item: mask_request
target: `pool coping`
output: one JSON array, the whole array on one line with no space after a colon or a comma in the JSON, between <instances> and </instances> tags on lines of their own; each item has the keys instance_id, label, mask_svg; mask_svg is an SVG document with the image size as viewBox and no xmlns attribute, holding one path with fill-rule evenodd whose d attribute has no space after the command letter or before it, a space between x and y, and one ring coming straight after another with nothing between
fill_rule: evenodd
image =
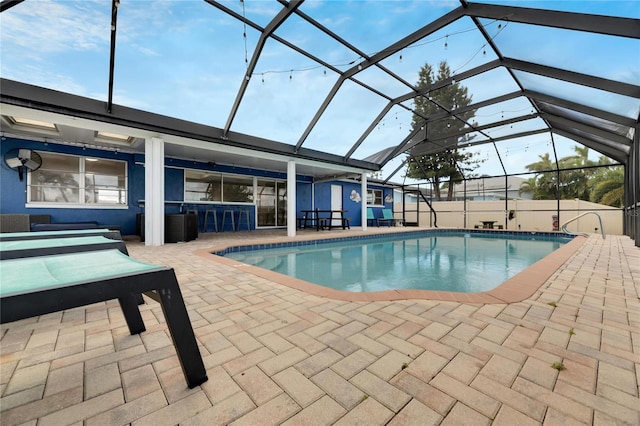
<instances>
[{"instance_id":1,"label":"pool coping","mask_svg":"<svg viewBox=\"0 0 640 426\"><path fill-rule=\"evenodd\" d=\"M333 289L288 276L283 274L243 263L236 260L214 254L214 252L221 252L233 247L246 246L246 243L228 243L204 249L195 250L195 254L209 260L229 266L241 271L314 295L331 299L354 302L368 302L416 299L422 299L457 302L461 303L500 304L520 302L532 296L587 240L586 236L577 235L569 242L493 289L485 292L473 293L450 292L444 291L403 289L361 293L356 293ZM259 241L259 245L282 244L287 245L293 241L288 237L282 237ZM316 237L299 238L296 242L308 242L327 239ZM525 231L499 231L488 231L494 233L512 233L531 234ZM475 231L464 229L454 229L458 232ZM367 234L382 237L389 237L385 234ZM539 233L544 234L565 235L556 233ZM417 232L414 230L402 232Z\"/></svg>"}]
</instances>

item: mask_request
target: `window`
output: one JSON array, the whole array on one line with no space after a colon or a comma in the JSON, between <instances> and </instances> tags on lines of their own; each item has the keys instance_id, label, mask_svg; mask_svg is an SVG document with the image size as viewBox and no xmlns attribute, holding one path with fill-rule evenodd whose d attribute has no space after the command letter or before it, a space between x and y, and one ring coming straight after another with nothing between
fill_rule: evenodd
<instances>
[{"instance_id":1,"label":"window","mask_svg":"<svg viewBox=\"0 0 640 426\"><path fill-rule=\"evenodd\" d=\"M222 201L222 175L218 173L201 172L190 170L185 170L185 201Z\"/></svg>"},{"instance_id":2,"label":"window","mask_svg":"<svg viewBox=\"0 0 640 426\"><path fill-rule=\"evenodd\" d=\"M42 166L28 175L27 203L46 203L70 205L93 205L106 206L115 205L122 206L127 205L127 162L121 161L67 155L45 152L39 152L42 158Z\"/></svg>"},{"instance_id":3,"label":"window","mask_svg":"<svg viewBox=\"0 0 640 426\"><path fill-rule=\"evenodd\" d=\"M383 200L383 191L378 189L368 189L367 192L367 205L384 205Z\"/></svg>"},{"instance_id":4,"label":"window","mask_svg":"<svg viewBox=\"0 0 640 426\"><path fill-rule=\"evenodd\" d=\"M246 202L248 203L253 202L254 197L253 194L253 177L238 176L224 175L222 180L223 182L222 190L223 202Z\"/></svg>"},{"instance_id":5,"label":"window","mask_svg":"<svg viewBox=\"0 0 640 426\"><path fill-rule=\"evenodd\" d=\"M252 203L254 199L253 190L253 177L234 175L222 175L224 174L192 170L185 170L185 201L207 201Z\"/></svg>"}]
</instances>

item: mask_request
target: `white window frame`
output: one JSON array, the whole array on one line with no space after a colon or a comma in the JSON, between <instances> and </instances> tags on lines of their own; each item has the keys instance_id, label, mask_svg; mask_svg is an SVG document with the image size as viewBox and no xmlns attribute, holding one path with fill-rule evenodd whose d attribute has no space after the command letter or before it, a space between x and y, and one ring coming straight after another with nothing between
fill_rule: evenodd
<instances>
[{"instance_id":1,"label":"white window frame","mask_svg":"<svg viewBox=\"0 0 640 426\"><path fill-rule=\"evenodd\" d=\"M56 155L76 158L79 163L78 168L79 180L78 203L49 202L31 201L31 173L27 173L27 177L26 200L25 207L32 208L53 208L76 209L128 209L129 205L128 198L129 198L128 177L128 162L125 160L119 160L108 158L104 158L93 156L82 156L63 153L46 151L46 153ZM124 190L126 193L125 204L98 203L85 203L85 180L84 178L86 169L85 164L88 158L98 158L103 161L110 161L124 164L124 181L125 185Z\"/></svg>"},{"instance_id":2,"label":"white window frame","mask_svg":"<svg viewBox=\"0 0 640 426\"><path fill-rule=\"evenodd\" d=\"M208 170L196 169L184 169L183 178L183 202L187 204L214 204L237 205L256 205L256 194L257 190L256 187L257 183L255 176L235 173L228 173ZM221 185L220 192L221 201L206 201L188 200L186 199L187 189L187 171L202 173L207 173L221 176L220 185ZM252 180L252 184L246 186L251 186L253 190L253 194L252 195L253 201L249 202L240 202L224 201L224 182L225 176L230 177L240 177Z\"/></svg>"},{"instance_id":3,"label":"white window frame","mask_svg":"<svg viewBox=\"0 0 640 426\"><path fill-rule=\"evenodd\" d=\"M367 196L366 200L367 206L374 207L384 207L384 191L381 189L367 189ZM376 199L377 199L376 194L377 193L381 194L380 195L379 200L382 202L379 204L375 203ZM370 201L371 198L371 203Z\"/></svg>"}]
</instances>

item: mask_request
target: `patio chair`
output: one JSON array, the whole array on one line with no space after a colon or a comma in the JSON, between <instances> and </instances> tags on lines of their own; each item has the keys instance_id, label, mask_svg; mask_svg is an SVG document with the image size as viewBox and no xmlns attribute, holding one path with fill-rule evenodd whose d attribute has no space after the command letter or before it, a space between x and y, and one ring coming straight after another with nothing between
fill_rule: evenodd
<instances>
[{"instance_id":1,"label":"patio chair","mask_svg":"<svg viewBox=\"0 0 640 426\"><path fill-rule=\"evenodd\" d=\"M85 235L92 232L85 230L71 230L67 231L53 231L31 232L25 233L24 239L16 239L17 233L9 234L10 239L0 239L0 260L52 255L111 249L116 249L128 256L128 252L125 243L122 239L106 238L113 235L121 236L118 230L114 235L108 229L101 235ZM144 304L144 300L141 294L136 294L136 300L137 304ZM31 239L32 234L37 234L37 238Z\"/></svg>"},{"instance_id":2,"label":"patio chair","mask_svg":"<svg viewBox=\"0 0 640 426\"><path fill-rule=\"evenodd\" d=\"M124 254L128 254L124 241L118 241L106 238L103 236L84 236L80 237L58 238L24 240L0 241L0 260L15 259L21 258L90 251L110 249L116 249Z\"/></svg>"},{"instance_id":3,"label":"patio chair","mask_svg":"<svg viewBox=\"0 0 640 426\"><path fill-rule=\"evenodd\" d=\"M173 268L149 264L132 259L115 249L7 260L0 261L0 275L3 281L0 290L0 324L114 299L118 299L131 335L145 331L145 326L136 301L135 294L144 293L160 303L171 336L188 386L192 388L204 383L208 378Z\"/></svg>"},{"instance_id":4,"label":"patio chair","mask_svg":"<svg viewBox=\"0 0 640 426\"><path fill-rule=\"evenodd\" d=\"M368 226L375 222L378 227L380 225L375 217L373 210L371 208L367 208L367 224Z\"/></svg>"},{"instance_id":5,"label":"patio chair","mask_svg":"<svg viewBox=\"0 0 640 426\"><path fill-rule=\"evenodd\" d=\"M102 236L114 240L122 240L121 234L119 230L115 230L104 228L100 229L75 230L53 231L24 232L12 233L0 233L0 241L34 240L41 239L78 237L83 236Z\"/></svg>"},{"instance_id":6,"label":"patio chair","mask_svg":"<svg viewBox=\"0 0 640 426\"><path fill-rule=\"evenodd\" d=\"M102 228L97 221L84 221L80 222L68 222L46 223L31 223L30 228L32 232L46 231L69 230L74 230L95 229Z\"/></svg>"},{"instance_id":7,"label":"patio chair","mask_svg":"<svg viewBox=\"0 0 640 426\"><path fill-rule=\"evenodd\" d=\"M391 209L382 209L382 217L377 219L379 225L380 222L387 223L387 226L391 226L393 224L395 227L398 222L402 223L402 219L397 219L395 218Z\"/></svg>"}]
</instances>

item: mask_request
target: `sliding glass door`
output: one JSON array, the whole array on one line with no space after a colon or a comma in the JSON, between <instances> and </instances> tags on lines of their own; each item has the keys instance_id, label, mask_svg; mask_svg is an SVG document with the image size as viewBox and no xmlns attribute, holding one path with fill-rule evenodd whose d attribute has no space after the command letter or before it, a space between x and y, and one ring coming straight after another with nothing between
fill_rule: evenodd
<instances>
[{"instance_id":1,"label":"sliding glass door","mask_svg":"<svg viewBox=\"0 0 640 426\"><path fill-rule=\"evenodd\" d=\"M287 206L286 181L265 180L257 179L257 227L281 227L287 225Z\"/></svg>"}]
</instances>

